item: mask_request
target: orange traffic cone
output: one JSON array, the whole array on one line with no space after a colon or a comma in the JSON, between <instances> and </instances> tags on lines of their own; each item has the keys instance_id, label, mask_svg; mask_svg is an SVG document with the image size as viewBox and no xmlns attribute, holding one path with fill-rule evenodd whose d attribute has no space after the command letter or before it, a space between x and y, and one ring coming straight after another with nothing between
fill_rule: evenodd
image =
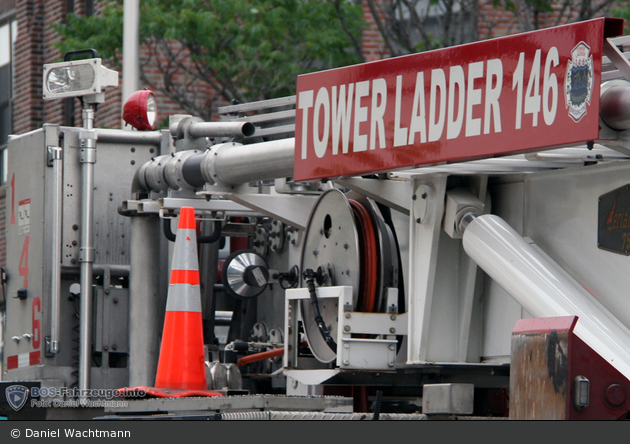
<instances>
[{"instance_id":1,"label":"orange traffic cone","mask_svg":"<svg viewBox=\"0 0 630 444\"><path fill-rule=\"evenodd\" d=\"M163 333L156 377L155 386L159 388L198 390L207 390L204 351L199 271L197 252L195 215L193 207L181 207L178 228L173 254Z\"/></svg>"}]
</instances>

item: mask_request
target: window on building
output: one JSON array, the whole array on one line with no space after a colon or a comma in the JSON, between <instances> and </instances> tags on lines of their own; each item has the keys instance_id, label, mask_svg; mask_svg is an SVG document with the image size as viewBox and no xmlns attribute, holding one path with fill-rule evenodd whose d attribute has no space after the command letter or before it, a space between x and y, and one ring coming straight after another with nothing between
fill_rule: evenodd
<instances>
[{"instance_id":1,"label":"window on building","mask_svg":"<svg viewBox=\"0 0 630 444\"><path fill-rule=\"evenodd\" d=\"M12 130L12 119L13 69L12 58L13 60L13 46L17 32L16 22L12 21L8 21L0 24L0 183L5 183L7 175L7 153L6 149L8 138Z\"/></svg>"},{"instance_id":2,"label":"window on building","mask_svg":"<svg viewBox=\"0 0 630 444\"><path fill-rule=\"evenodd\" d=\"M402 2L395 2L395 6L390 11L394 20L390 24L394 35L399 34L405 42L406 50L413 48L417 51L467 43L478 40L474 17L475 12L472 8L472 3L461 0L411 0Z\"/></svg>"}]
</instances>

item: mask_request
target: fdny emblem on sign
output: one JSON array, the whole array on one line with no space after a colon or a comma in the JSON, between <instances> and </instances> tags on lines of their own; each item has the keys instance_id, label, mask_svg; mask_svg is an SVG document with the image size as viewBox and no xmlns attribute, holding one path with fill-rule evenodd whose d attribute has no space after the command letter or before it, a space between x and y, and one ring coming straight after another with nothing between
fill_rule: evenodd
<instances>
[{"instance_id":1,"label":"fdny emblem on sign","mask_svg":"<svg viewBox=\"0 0 630 444\"><path fill-rule=\"evenodd\" d=\"M593 88L594 71L593 58L590 54L590 48L585 42L581 42L571 50L572 57L568 62L565 80L565 90L566 106L569 110L569 116L577 123L587 112L587 107L591 102L591 95Z\"/></svg>"},{"instance_id":2,"label":"fdny emblem on sign","mask_svg":"<svg viewBox=\"0 0 630 444\"><path fill-rule=\"evenodd\" d=\"M20 385L11 385L5 389L5 393L8 404L16 411L20 410L25 404L27 400L29 391L27 387Z\"/></svg>"}]
</instances>

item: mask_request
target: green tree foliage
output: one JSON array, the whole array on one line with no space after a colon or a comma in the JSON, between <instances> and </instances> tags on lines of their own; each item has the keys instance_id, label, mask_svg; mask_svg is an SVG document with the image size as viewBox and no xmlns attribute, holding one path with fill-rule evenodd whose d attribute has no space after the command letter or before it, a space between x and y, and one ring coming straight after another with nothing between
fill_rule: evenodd
<instances>
[{"instance_id":1,"label":"green tree foliage","mask_svg":"<svg viewBox=\"0 0 630 444\"><path fill-rule=\"evenodd\" d=\"M617 6L612 12L615 17L623 18L625 21L625 27L624 32L629 35L630 31L630 4L626 2L620 2Z\"/></svg>"},{"instance_id":2,"label":"green tree foliage","mask_svg":"<svg viewBox=\"0 0 630 444\"><path fill-rule=\"evenodd\" d=\"M220 97L230 102L234 99L245 102L295 94L296 76L303 73L362 62L360 40L363 21L360 5L351 1L335 0L142 0L140 14L141 78L149 87L161 91L189 112L209 120ZM91 47L98 50L100 56L120 69L122 60L123 24L122 0L107 2L101 13L89 17L70 14L66 23L56 27L63 39L59 49L63 52Z\"/></svg>"}]
</instances>

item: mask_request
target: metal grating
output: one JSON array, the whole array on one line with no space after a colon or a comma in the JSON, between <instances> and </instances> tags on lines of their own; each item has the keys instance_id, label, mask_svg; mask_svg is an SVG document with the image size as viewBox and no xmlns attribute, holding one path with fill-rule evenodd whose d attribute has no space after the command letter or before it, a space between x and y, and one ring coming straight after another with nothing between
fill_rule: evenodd
<instances>
[{"instance_id":1,"label":"metal grating","mask_svg":"<svg viewBox=\"0 0 630 444\"><path fill-rule=\"evenodd\" d=\"M279 411L267 411L265 412L253 411L251 412L230 412L221 414L221 420L261 420L284 421L310 421L314 420L325 421L370 421L374 419L374 413L337 413L315 412ZM407 414L393 413L381 413L378 419L388 421L394 420L399 421L410 421L425 420L429 419L427 415L418 413Z\"/></svg>"},{"instance_id":2,"label":"metal grating","mask_svg":"<svg viewBox=\"0 0 630 444\"><path fill-rule=\"evenodd\" d=\"M295 112L296 96L289 96L287 97L225 106L218 109L221 121L240 122L245 121L253 123L256 127L256 133L251 137L245 138L243 142L248 143L294 137L295 129Z\"/></svg>"},{"instance_id":3,"label":"metal grating","mask_svg":"<svg viewBox=\"0 0 630 444\"><path fill-rule=\"evenodd\" d=\"M602 73L601 78L602 82L617 79L624 79L623 66L620 67L611 61L609 57L605 56L602 59ZM625 47L630 46L630 36L621 36L607 39L620 50L626 60L629 60L630 51L624 51Z\"/></svg>"}]
</instances>

